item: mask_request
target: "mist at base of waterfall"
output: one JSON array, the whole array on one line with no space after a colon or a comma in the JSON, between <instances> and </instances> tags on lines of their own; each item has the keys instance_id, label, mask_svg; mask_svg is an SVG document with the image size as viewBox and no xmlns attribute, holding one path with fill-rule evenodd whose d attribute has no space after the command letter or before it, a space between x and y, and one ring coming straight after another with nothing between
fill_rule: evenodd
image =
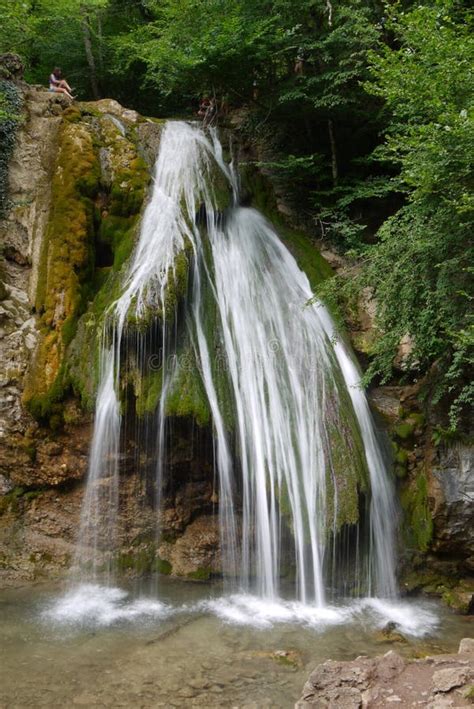
<instances>
[{"instance_id":1,"label":"mist at base of waterfall","mask_svg":"<svg viewBox=\"0 0 474 709\"><path fill-rule=\"evenodd\" d=\"M433 605L425 602L408 600L386 600L375 598L341 599L337 604L321 606L278 597L270 599L244 592L200 598L199 590L190 592L186 600L179 599L183 592L178 592L178 598L172 593L167 600L166 585L164 592L160 584L160 601L152 596L118 587L86 583L72 588L52 600L40 613L41 622L55 626L84 627L92 628L134 623L156 625L165 620L196 616L214 616L226 624L264 629L279 625L301 626L320 633L333 626L344 624L362 625L373 630L381 629L389 623L395 623L397 632L416 638L428 636L435 631L440 623ZM174 590L180 587L172 584L169 588Z\"/></svg>"}]
</instances>

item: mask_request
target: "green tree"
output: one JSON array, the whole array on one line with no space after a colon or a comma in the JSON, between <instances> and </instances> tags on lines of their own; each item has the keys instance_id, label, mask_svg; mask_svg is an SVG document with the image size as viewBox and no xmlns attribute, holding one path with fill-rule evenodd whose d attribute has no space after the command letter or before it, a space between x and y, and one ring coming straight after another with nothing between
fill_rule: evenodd
<instances>
[{"instance_id":1,"label":"green tree","mask_svg":"<svg viewBox=\"0 0 474 709\"><path fill-rule=\"evenodd\" d=\"M389 27L397 41L396 47L386 46L370 55L373 78L366 89L385 100L389 114L389 121L384 143L377 151L379 158L396 164L400 168L399 188L405 192L406 204L384 223L379 233L379 242L369 250L363 280L374 288L378 303L378 323L382 334L369 373L390 378L395 347L403 336L409 334L414 344L410 366L422 373L432 368L435 381L434 401L447 396L451 402L450 425L455 429L463 408L473 402L472 367L474 361L472 240L474 212L472 156L474 152L474 80L472 70L474 58L474 40L469 14L461 12L457 3L444 0L431 6L419 6L408 12L397 9L389 17Z\"/></svg>"}]
</instances>

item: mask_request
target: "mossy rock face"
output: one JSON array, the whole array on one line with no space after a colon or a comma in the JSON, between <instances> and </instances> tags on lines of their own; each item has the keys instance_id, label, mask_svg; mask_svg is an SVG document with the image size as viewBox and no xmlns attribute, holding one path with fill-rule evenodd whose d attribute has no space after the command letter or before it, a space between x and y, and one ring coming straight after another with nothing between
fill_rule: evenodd
<instances>
[{"instance_id":1,"label":"mossy rock face","mask_svg":"<svg viewBox=\"0 0 474 709\"><path fill-rule=\"evenodd\" d=\"M152 570L160 574L165 575L170 575L172 572L172 566L170 562L159 557L156 557Z\"/></svg>"},{"instance_id":2,"label":"mossy rock face","mask_svg":"<svg viewBox=\"0 0 474 709\"><path fill-rule=\"evenodd\" d=\"M458 613L465 615L471 613L474 607L474 595L473 590L467 590L461 585L455 588L445 590L442 594L442 600L451 608Z\"/></svg>"},{"instance_id":3,"label":"mossy rock face","mask_svg":"<svg viewBox=\"0 0 474 709\"><path fill-rule=\"evenodd\" d=\"M146 164L139 155L134 130L127 131L127 138L109 117L82 103L66 110L59 130L56 161L52 183L50 216L42 248L35 305L39 318L40 338L34 360L25 382L23 401L35 418L48 425L61 426L63 421L62 401L69 390L79 396L86 410L92 409L98 377L98 345L107 312L113 302L120 296L122 272L132 252L137 239L139 218L145 201L150 177ZM109 253L109 263L98 262L98 253Z\"/></svg>"},{"instance_id":4,"label":"mossy rock face","mask_svg":"<svg viewBox=\"0 0 474 709\"><path fill-rule=\"evenodd\" d=\"M209 581L212 575L212 570L208 568L199 568L194 571L187 574L187 578L191 580L204 582Z\"/></svg>"},{"instance_id":5,"label":"mossy rock face","mask_svg":"<svg viewBox=\"0 0 474 709\"><path fill-rule=\"evenodd\" d=\"M428 493L428 481L425 471L419 471L414 479L405 483L401 491L400 498L402 507L404 514L404 523L402 528L408 548L425 552L428 550L432 539L434 526L429 504Z\"/></svg>"},{"instance_id":6,"label":"mossy rock face","mask_svg":"<svg viewBox=\"0 0 474 709\"><path fill-rule=\"evenodd\" d=\"M117 272L130 256L136 241L138 229L138 219L144 203L150 178L148 167L138 153L136 142L132 139L134 132L130 130L125 138L120 129L110 116L102 115L99 121L100 129L99 138L101 149L102 180L108 192L107 203L101 211L101 221L97 240L109 247L113 254L113 267Z\"/></svg>"},{"instance_id":7,"label":"mossy rock face","mask_svg":"<svg viewBox=\"0 0 474 709\"><path fill-rule=\"evenodd\" d=\"M64 375L64 356L67 347L75 335L78 317L85 307L86 283L92 278L94 261L93 245L94 233L94 217L93 200L99 189L100 169L91 134L85 125L65 120L60 127L57 144L58 149L52 185L52 196L50 218L41 254L35 307L40 319L39 323L41 335L34 363L26 380L23 398L26 405L35 417L42 420L61 414L53 409L59 403L67 387Z\"/></svg>"},{"instance_id":8,"label":"mossy rock face","mask_svg":"<svg viewBox=\"0 0 474 709\"><path fill-rule=\"evenodd\" d=\"M140 418L146 414L152 414L157 408L161 396L162 388L162 378L163 374L162 369L159 369L139 378L136 387L136 413Z\"/></svg>"},{"instance_id":9,"label":"mossy rock face","mask_svg":"<svg viewBox=\"0 0 474 709\"><path fill-rule=\"evenodd\" d=\"M210 423L211 414L209 405L200 373L197 364L193 348L188 344L177 357L177 368L169 389L165 404L165 412L167 416L193 417L200 426L206 426Z\"/></svg>"},{"instance_id":10,"label":"mossy rock face","mask_svg":"<svg viewBox=\"0 0 474 709\"><path fill-rule=\"evenodd\" d=\"M409 439L413 436L414 432L414 425L407 421L399 424L394 430L395 436L403 441L405 441Z\"/></svg>"},{"instance_id":11,"label":"mossy rock face","mask_svg":"<svg viewBox=\"0 0 474 709\"><path fill-rule=\"evenodd\" d=\"M399 479L404 479L408 476L408 472L409 452L398 444L392 441L392 448L394 468L395 476Z\"/></svg>"}]
</instances>

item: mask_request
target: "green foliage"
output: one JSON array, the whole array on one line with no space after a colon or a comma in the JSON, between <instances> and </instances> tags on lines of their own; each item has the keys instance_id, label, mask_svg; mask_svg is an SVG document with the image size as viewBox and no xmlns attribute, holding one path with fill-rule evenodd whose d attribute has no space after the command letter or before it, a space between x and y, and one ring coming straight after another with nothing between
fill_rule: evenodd
<instances>
[{"instance_id":1,"label":"green foliage","mask_svg":"<svg viewBox=\"0 0 474 709\"><path fill-rule=\"evenodd\" d=\"M473 401L473 387L469 382L474 356L474 342L471 306L474 295L472 277L472 235L474 218L472 155L474 151L473 97L474 93L474 78L469 68L474 60L474 42L467 17L454 13L455 4L447 0L434 6L420 6L409 12L393 11L389 25L399 41L398 48L384 47L379 53L371 55L373 80L366 88L386 100L390 115L386 141L376 152L382 160L393 160L400 168L399 182L407 197L407 203L380 228L378 244L368 250L363 282L374 289L378 305L378 325L381 333L368 377L379 376L384 380L390 379L395 348L402 337L409 334L414 344L407 367L423 373L435 364L434 374L435 385L431 395L434 402L446 397L450 402L450 428L455 429L462 413Z\"/></svg>"},{"instance_id":2,"label":"green foliage","mask_svg":"<svg viewBox=\"0 0 474 709\"><path fill-rule=\"evenodd\" d=\"M0 15L1 19L0 28L0 53L9 52L13 51L23 54L28 51L28 46L31 39L31 31L29 23L29 19L32 3L27 0L20 2L9 0L0 0Z\"/></svg>"},{"instance_id":3,"label":"green foliage","mask_svg":"<svg viewBox=\"0 0 474 709\"><path fill-rule=\"evenodd\" d=\"M8 207L8 169L9 163L15 144L16 131L20 120L21 98L19 90L10 82L0 79L0 219L4 216Z\"/></svg>"}]
</instances>

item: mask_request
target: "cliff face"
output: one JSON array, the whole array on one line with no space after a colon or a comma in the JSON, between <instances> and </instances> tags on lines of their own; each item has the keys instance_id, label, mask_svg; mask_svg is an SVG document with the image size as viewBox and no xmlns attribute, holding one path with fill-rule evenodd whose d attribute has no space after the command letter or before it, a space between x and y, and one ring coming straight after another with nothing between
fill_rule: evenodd
<instances>
[{"instance_id":1,"label":"cliff face","mask_svg":"<svg viewBox=\"0 0 474 709\"><path fill-rule=\"evenodd\" d=\"M146 120L110 100L73 106L44 90L23 86L22 118L9 171L9 211L0 226L3 245L1 316L0 543L0 579L5 585L54 574L67 568L74 548L88 459L97 372L97 340L106 308L112 301L122 268L133 247L158 147L161 127L158 121ZM178 435L168 463L173 479L164 491L161 571L171 571L170 557L177 573L211 573L218 540L215 518L209 516L213 508L212 472L207 462L206 434L186 432L186 446ZM122 534L119 566L128 571L146 571L151 561L148 543L155 513L144 489L141 509L134 509L133 496L124 495L121 507ZM171 544L199 514L205 517L177 552ZM129 439L123 467L130 477L123 490L133 484L133 439ZM189 440L202 440L203 457L189 458Z\"/></svg>"},{"instance_id":2,"label":"cliff face","mask_svg":"<svg viewBox=\"0 0 474 709\"><path fill-rule=\"evenodd\" d=\"M10 208L0 227L4 247L2 263L0 365L3 376L1 384L0 509L0 583L13 584L62 572L69 565L74 547L87 468L97 371L97 343L105 311L116 296L122 270L133 247L160 138L161 122L144 118L110 100L70 106L49 92L23 86L23 115L9 172ZM166 467L169 473L163 492L157 559L154 549L155 510L151 482L155 462L141 455L142 481L137 484L137 441L128 433L121 466L124 477L120 502L120 549L117 565L127 574L155 570L201 580L221 571L216 511L218 502L212 465L212 439L208 409L203 401L191 366L167 404L175 442L167 454ZM407 591L426 588L466 611L471 595L463 579L473 569L472 508L474 473L471 448L459 444L433 446L433 424L420 409L416 387L386 387L373 391L373 400L392 436L396 474L404 519L401 549ZM145 424L161 388L155 371L130 376L124 396L132 414ZM313 246L281 222L285 202L277 200L275 218L289 247L312 281L328 273L327 264L317 256ZM361 306L361 321L354 326L354 345L362 350L373 336L373 304L369 300ZM265 185L252 174L246 180L255 204L265 207ZM182 272L176 279L174 297L178 299ZM336 256L326 253L336 267L342 266Z\"/></svg>"}]
</instances>

